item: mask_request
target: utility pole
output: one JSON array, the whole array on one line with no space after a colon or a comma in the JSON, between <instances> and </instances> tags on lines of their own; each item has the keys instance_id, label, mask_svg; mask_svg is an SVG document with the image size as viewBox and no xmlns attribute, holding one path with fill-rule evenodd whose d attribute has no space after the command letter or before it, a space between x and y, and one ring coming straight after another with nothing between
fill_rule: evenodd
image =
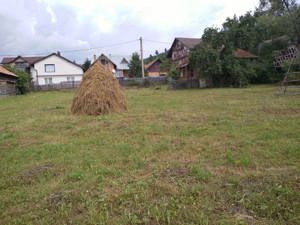
<instances>
[{"instance_id":1,"label":"utility pole","mask_svg":"<svg viewBox=\"0 0 300 225\"><path fill-rule=\"evenodd\" d=\"M146 77L145 76L144 71L144 63L143 52L143 48L142 37L140 37L139 41L140 39L140 49L141 59L142 73L142 78Z\"/></svg>"}]
</instances>

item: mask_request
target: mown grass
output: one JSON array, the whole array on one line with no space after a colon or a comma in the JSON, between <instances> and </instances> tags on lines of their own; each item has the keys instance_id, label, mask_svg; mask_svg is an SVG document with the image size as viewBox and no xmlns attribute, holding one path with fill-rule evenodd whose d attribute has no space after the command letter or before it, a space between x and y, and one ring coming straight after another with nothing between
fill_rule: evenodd
<instances>
[{"instance_id":1,"label":"mown grass","mask_svg":"<svg viewBox=\"0 0 300 225\"><path fill-rule=\"evenodd\" d=\"M70 106L73 92L43 92L9 98L0 100L0 224L224 224L300 224L300 96L275 96L276 87L268 86L256 86L243 89L214 89L171 91L164 89L127 89L128 111L124 113L101 116L74 116L70 114Z\"/></svg>"}]
</instances>

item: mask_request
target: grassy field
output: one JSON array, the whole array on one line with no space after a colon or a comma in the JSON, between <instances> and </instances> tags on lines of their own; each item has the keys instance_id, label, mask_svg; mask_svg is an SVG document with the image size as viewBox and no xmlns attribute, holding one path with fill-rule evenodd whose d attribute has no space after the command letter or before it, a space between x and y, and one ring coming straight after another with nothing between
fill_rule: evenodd
<instances>
[{"instance_id":1,"label":"grassy field","mask_svg":"<svg viewBox=\"0 0 300 225\"><path fill-rule=\"evenodd\" d=\"M74 116L69 113L73 92L40 92L0 100L0 224L178 224L299 224L300 218L300 96L275 96L275 86L256 86L243 89L214 89L171 91L164 89L127 89L128 111L124 113L101 116Z\"/></svg>"}]
</instances>

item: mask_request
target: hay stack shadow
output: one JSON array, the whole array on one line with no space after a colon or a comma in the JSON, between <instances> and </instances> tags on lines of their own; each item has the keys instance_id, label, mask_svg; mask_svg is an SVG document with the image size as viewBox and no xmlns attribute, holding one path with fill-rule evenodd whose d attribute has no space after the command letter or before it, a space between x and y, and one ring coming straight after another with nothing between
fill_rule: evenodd
<instances>
[{"instance_id":1,"label":"hay stack shadow","mask_svg":"<svg viewBox=\"0 0 300 225\"><path fill-rule=\"evenodd\" d=\"M71 108L71 112L74 114L85 115L98 115L124 111L127 109L127 105L125 96L118 81L111 72L102 65L99 60L96 60L91 66L84 74L80 85L75 94Z\"/></svg>"}]
</instances>

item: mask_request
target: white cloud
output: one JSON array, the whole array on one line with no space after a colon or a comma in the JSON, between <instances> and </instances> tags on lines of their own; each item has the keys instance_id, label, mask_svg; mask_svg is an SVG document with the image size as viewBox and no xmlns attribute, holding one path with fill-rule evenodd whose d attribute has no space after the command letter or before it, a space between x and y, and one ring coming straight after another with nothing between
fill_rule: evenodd
<instances>
[{"instance_id":1,"label":"white cloud","mask_svg":"<svg viewBox=\"0 0 300 225\"><path fill-rule=\"evenodd\" d=\"M21 54L25 53L52 52L58 50L88 48L94 46L102 46L136 39L142 36L146 39L171 42L175 36L200 37L205 27L214 25L220 26L227 17L231 17L235 14L240 15L255 8L258 4L258 0L233 1L229 0L160 0L144 1L136 0L70 0L11 0L1 4L0 17L0 53ZM87 56L91 57L94 52L99 54L103 51L107 53L118 54L129 54L138 49L138 42L126 45L110 48L101 49L97 51L80 52L68 54L69 57L80 60ZM152 53L157 49L161 51L165 48L169 48L168 44L145 43L145 55Z\"/></svg>"}]
</instances>

